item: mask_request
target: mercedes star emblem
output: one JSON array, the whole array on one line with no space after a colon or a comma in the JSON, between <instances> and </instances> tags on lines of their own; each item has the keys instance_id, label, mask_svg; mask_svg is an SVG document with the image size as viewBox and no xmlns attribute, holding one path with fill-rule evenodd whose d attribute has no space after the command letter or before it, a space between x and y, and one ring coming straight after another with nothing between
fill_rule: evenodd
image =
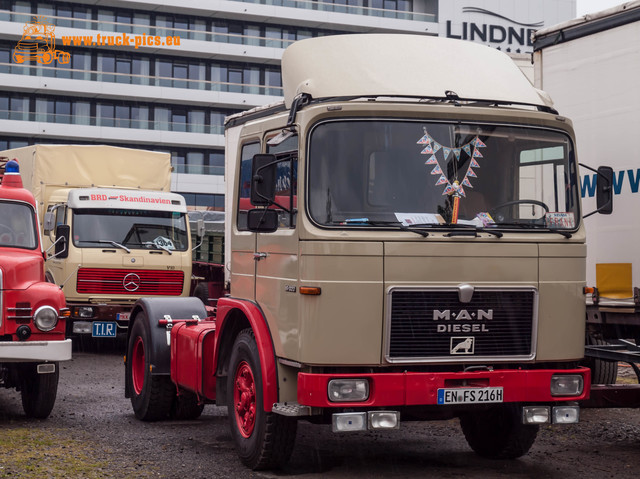
<instances>
[{"instance_id":1,"label":"mercedes star emblem","mask_svg":"<svg viewBox=\"0 0 640 479\"><path fill-rule=\"evenodd\" d=\"M140 286L141 281L139 276L134 273L129 273L124 277L123 282L123 287L128 291L132 292L137 290Z\"/></svg>"}]
</instances>

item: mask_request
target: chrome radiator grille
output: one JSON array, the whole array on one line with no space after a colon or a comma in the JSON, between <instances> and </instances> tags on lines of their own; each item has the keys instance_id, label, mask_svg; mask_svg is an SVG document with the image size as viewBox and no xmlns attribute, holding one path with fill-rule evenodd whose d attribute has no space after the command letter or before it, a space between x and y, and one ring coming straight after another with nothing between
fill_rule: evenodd
<instances>
[{"instance_id":1,"label":"chrome radiator grille","mask_svg":"<svg viewBox=\"0 0 640 479\"><path fill-rule=\"evenodd\" d=\"M461 303L458 288L417 290L413 289L395 288L390 291L388 298L387 335L387 359L392 362L423 360L472 362L488 358L499 360L533 358L537 317L537 292L534 288L511 289L475 289L471 297Z\"/></svg>"}]
</instances>

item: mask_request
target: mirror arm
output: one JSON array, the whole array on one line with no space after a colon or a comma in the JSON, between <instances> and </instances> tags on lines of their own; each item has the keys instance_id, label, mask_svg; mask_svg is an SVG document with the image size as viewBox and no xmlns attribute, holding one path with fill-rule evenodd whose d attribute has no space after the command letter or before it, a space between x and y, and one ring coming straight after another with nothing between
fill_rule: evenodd
<instances>
[{"instance_id":1,"label":"mirror arm","mask_svg":"<svg viewBox=\"0 0 640 479\"><path fill-rule=\"evenodd\" d=\"M597 169L595 169L587 165L582 163L578 163L578 165L589 170L593 172L598 173Z\"/></svg>"},{"instance_id":2,"label":"mirror arm","mask_svg":"<svg viewBox=\"0 0 640 479\"><path fill-rule=\"evenodd\" d=\"M583 215L583 219L584 219L594 214L598 213L607 207L607 205L604 205L599 208L587 214Z\"/></svg>"},{"instance_id":3,"label":"mirror arm","mask_svg":"<svg viewBox=\"0 0 640 479\"><path fill-rule=\"evenodd\" d=\"M58 253L56 253L50 256L48 254L49 250L51 250L51 248L54 248L58 242L63 241L64 241L64 237L62 236L58 238L46 249L45 253L47 253L47 257L46 260L47 261L54 258L60 254L60 252Z\"/></svg>"},{"instance_id":4,"label":"mirror arm","mask_svg":"<svg viewBox=\"0 0 640 479\"><path fill-rule=\"evenodd\" d=\"M582 163L578 163L579 165L580 166L585 168L591 171L596 173L599 176L606 179L606 177L600 172L598 170L591 167L587 165ZM606 190L611 190L612 186L610 185L606 187L603 188Z\"/></svg>"}]
</instances>

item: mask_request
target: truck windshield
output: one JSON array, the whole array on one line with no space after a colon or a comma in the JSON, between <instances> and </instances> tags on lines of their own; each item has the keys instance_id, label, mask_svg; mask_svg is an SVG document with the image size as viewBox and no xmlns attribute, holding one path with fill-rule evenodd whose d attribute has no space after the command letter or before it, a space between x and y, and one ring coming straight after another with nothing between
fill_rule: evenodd
<instances>
[{"instance_id":1,"label":"truck windshield","mask_svg":"<svg viewBox=\"0 0 640 479\"><path fill-rule=\"evenodd\" d=\"M308 148L308 207L311 218L320 225L338 227L375 227L392 224L445 227L454 223L482 228L525 230L532 229L575 230L579 222L578 188L572 141L563 133L546 129L501 125L382 120L341 120L318 123L312 130Z\"/></svg>"},{"instance_id":2,"label":"truck windshield","mask_svg":"<svg viewBox=\"0 0 640 479\"><path fill-rule=\"evenodd\" d=\"M37 246L37 231L35 221L35 212L32 207L26 204L6 201L0 201L0 247L12 247L30 249L35 249Z\"/></svg>"},{"instance_id":3,"label":"truck windshield","mask_svg":"<svg viewBox=\"0 0 640 479\"><path fill-rule=\"evenodd\" d=\"M100 209L89 208L73 210L73 241L75 246L102 248L111 244L112 247L125 247L122 249L153 249L174 251L186 251L188 246L187 223L185 214L177 212L119 209Z\"/></svg>"}]
</instances>

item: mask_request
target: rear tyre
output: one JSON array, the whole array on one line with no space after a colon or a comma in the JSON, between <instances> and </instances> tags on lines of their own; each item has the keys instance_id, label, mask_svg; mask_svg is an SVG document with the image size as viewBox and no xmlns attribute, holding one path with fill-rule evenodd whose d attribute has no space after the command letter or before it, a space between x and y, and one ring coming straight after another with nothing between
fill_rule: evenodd
<instances>
[{"instance_id":1,"label":"rear tyre","mask_svg":"<svg viewBox=\"0 0 640 479\"><path fill-rule=\"evenodd\" d=\"M481 456L494 459L514 459L526 454L534 443L539 427L535 425L528 425L522 424L522 408L515 404L506 404L489 409L489 410L466 414L460 417L461 428L470 447Z\"/></svg>"},{"instance_id":2,"label":"rear tyre","mask_svg":"<svg viewBox=\"0 0 640 479\"><path fill-rule=\"evenodd\" d=\"M126 377L128 382L127 388L131 393L131 402L136 418L145 421L154 421L164 419L169 416L176 393L176 389L168 375L152 375L150 371L150 356L148 352L151 348L147 319L144 313L139 313L132 327L127 349L127 359L126 363L127 371Z\"/></svg>"},{"instance_id":3,"label":"rear tyre","mask_svg":"<svg viewBox=\"0 0 640 479\"><path fill-rule=\"evenodd\" d=\"M263 411L263 402L262 375L258 350L255 338L251 329L245 329L237 336L230 361L227 387L230 427L239 457L244 465L254 470L278 468L288 461L294 447L297 425L297 419Z\"/></svg>"},{"instance_id":4,"label":"rear tyre","mask_svg":"<svg viewBox=\"0 0 640 479\"><path fill-rule=\"evenodd\" d=\"M199 418L204 408L204 404L199 404L197 395L193 393L184 391L174 397L174 401L173 401L170 415L172 419L181 420L193 420Z\"/></svg>"},{"instance_id":5,"label":"rear tyre","mask_svg":"<svg viewBox=\"0 0 640 479\"><path fill-rule=\"evenodd\" d=\"M588 357L585 361L586 366L591 369L591 384L615 384L617 379L618 362L596 358ZM609 342L599 338L589 335L588 340L588 345L600 346L609 345Z\"/></svg>"},{"instance_id":6,"label":"rear tyre","mask_svg":"<svg viewBox=\"0 0 640 479\"><path fill-rule=\"evenodd\" d=\"M55 373L38 374L36 363L23 365L25 366L21 371L21 398L24 411L27 417L33 418L44 419L50 415L55 403L59 378L59 366L57 362L55 363Z\"/></svg>"}]
</instances>

